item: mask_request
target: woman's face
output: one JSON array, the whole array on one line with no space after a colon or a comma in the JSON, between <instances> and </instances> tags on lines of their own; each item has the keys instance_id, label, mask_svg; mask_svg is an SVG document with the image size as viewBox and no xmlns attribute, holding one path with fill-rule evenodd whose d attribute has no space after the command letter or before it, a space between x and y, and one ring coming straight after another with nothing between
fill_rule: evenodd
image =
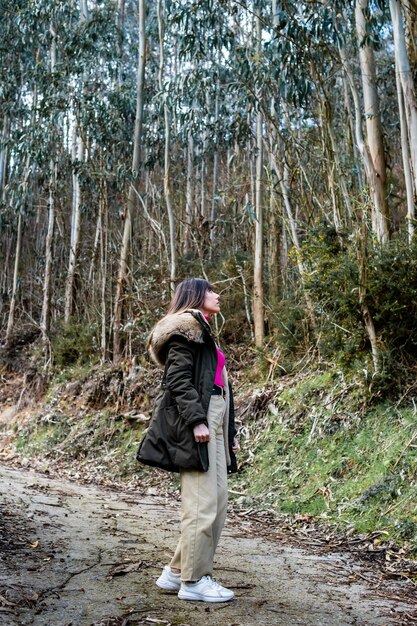
<instances>
[{"instance_id":1,"label":"woman's face","mask_svg":"<svg viewBox=\"0 0 417 626\"><path fill-rule=\"evenodd\" d=\"M217 293L212 290L206 291L202 308L202 312L206 314L215 314L220 312L220 297Z\"/></svg>"}]
</instances>

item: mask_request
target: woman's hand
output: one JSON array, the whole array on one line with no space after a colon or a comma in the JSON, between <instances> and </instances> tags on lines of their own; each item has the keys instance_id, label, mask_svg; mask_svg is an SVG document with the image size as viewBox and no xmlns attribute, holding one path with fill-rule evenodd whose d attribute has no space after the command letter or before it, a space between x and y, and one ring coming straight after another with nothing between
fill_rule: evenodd
<instances>
[{"instance_id":1,"label":"woman's hand","mask_svg":"<svg viewBox=\"0 0 417 626\"><path fill-rule=\"evenodd\" d=\"M239 442L237 438L238 437L234 437L232 447L232 449L234 452L238 450L240 446L239 447Z\"/></svg>"},{"instance_id":2,"label":"woman's hand","mask_svg":"<svg viewBox=\"0 0 417 626\"><path fill-rule=\"evenodd\" d=\"M195 440L197 443L206 442L210 441L210 436L208 427L204 424L202 423L195 426L194 425L193 431Z\"/></svg>"}]
</instances>

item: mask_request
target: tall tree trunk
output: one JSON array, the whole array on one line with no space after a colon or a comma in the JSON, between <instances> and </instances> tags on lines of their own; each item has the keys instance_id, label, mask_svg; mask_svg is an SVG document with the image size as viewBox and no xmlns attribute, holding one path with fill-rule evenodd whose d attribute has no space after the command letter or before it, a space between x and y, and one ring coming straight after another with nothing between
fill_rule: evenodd
<instances>
[{"instance_id":1,"label":"tall tree trunk","mask_svg":"<svg viewBox=\"0 0 417 626\"><path fill-rule=\"evenodd\" d=\"M55 224L55 199L57 176L57 164L55 159L51 157L49 166L50 170L49 175L49 197L48 220L48 227L45 245L45 268L43 286L43 299L40 325L44 342L48 342L48 336L50 331L51 311L51 296L52 274L53 252L53 243ZM53 75L56 67L57 55L56 41L57 39L54 24L51 23L50 28L51 39L50 58L50 64L51 74Z\"/></svg>"},{"instance_id":2,"label":"tall tree trunk","mask_svg":"<svg viewBox=\"0 0 417 626\"><path fill-rule=\"evenodd\" d=\"M170 282L171 290L173 293L175 289L176 271L176 263L175 218L171 200L170 181L170 116L166 97L164 97L164 114L165 136L164 163L164 193L169 223L170 245ZM157 0L158 29L159 33L160 56L159 69L159 85L160 93L163 94L164 87L163 83L164 65L164 23L165 5L164 0Z\"/></svg>"},{"instance_id":3,"label":"tall tree trunk","mask_svg":"<svg viewBox=\"0 0 417 626\"><path fill-rule=\"evenodd\" d=\"M276 178L270 158L270 177L269 200L268 235L268 263L269 273L268 292L269 298L272 302L276 302L279 296L280 282L280 232L278 210L277 198L275 190Z\"/></svg>"},{"instance_id":4,"label":"tall tree trunk","mask_svg":"<svg viewBox=\"0 0 417 626\"><path fill-rule=\"evenodd\" d=\"M378 373L380 369L380 363L378 341L372 315L367 302L368 273L367 270L368 265L367 260L367 249L366 245L367 239L366 220L362 219L361 230L357 245L359 273L359 285L358 292L360 308L371 347L372 359L373 363L374 373Z\"/></svg>"},{"instance_id":5,"label":"tall tree trunk","mask_svg":"<svg viewBox=\"0 0 417 626\"><path fill-rule=\"evenodd\" d=\"M406 119L408 132L408 142L409 148L408 152L411 159L411 163L414 183L414 196L417 197L417 102L415 88L408 56L407 51L403 21L403 14L400 2L397 0L390 0L390 9L392 18L394 39L396 70L400 85L402 89L402 101ZM407 215L409 231L411 238L413 233L413 223L415 216L414 202L411 202L411 196L408 200L408 211ZM407 153L405 142L406 134L401 124L404 171L407 182L407 169L405 161L404 147ZM401 105L400 94L398 94L400 107L400 121L401 119Z\"/></svg>"},{"instance_id":6,"label":"tall tree trunk","mask_svg":"<svg viewBox=\"0 0 417 626\"><path fill-rule=\"evenodd\" d=\"M108 212L107 189L107 185L105 181L103 181L103 192L100 199L101 204L100 208L101 216L100 243L100 256L101 278L101 356L103 363L107 358L107 304L106 293L107 279L108 257Z\"/></svg>"},{"instance_id":7,"label":"tall tree trunk","mask_svg":"<svg viewBox=\"0 0 417 626\"><path fill-rule=\"evenodd\" d=\"M57 175L57 165L52 159L50 164L49 197L48 226L45 247L45 269L43 287L43 300L40 325L42 333L43 340L47 342L50 331L51 313L51 295L52 275L53 253L53 243L55 224L55 199Z\"/></svg>"},{"instance_id":8,"label":"tall tree trunk","mask_svg":"<svg viewBox=\"0 0 417 626\"><path fill-rule=\"evenodd\" d=\"M415 218L414 187L411 166L411 159L409 143L408 130L405 107L403 94L400 77L398 71L396 71L396 82L399 110L401 138L401 147L404 176L406 191L407 215L406 214L408 238L410 244L414 235L415 228L414 224Z\"/></svg>"},{"instance_id":9,"label":"tall tree trunk","mask_svg":"<svg viewBox=\"0 0 417 626\"><path fill-rule=\"evenodd\" d=\"M76 127L74 127L73 145L72 156L74 169L72 178L73 180L73 194L72 203L71 226L69 260L65 291L64 320L68 323L74 311L74 299L75 275L78 258L81 227L81 196L80 179L78 171L79 164L84 162L85 149L82 137L77 135Z\"/></svg>"},{"instance_id":10,"label":"tall tree trunk","mask_svg":"<svg viewBox=\"0 0 417 626\"><path fill-rule=\"evenodd\" d=\"M16 247L14 268L13 279L12 292L5 338L7 343L14 326L16 304L19 286L19 276L21 257L22 231L23 227L23 218L22 216L23 208L19 208L18 213L18 221ZM29 194L29 179L31 171L31 155L29 150L27 153L23 178L21 203L22 207L26 207ZM33 88L32 99L31 124L31 129L35 129L37 120L36 115L38 100L38 91L36 83ZM38 61L39 50L36 57Z\"/></svg>"},{"instance_id":11,"label":"tall tree trunk","mask_svg":"<svg viewBox=\"0 0 417 626\"><path fill-rule=\"evenodd\" d=\"M255 208L256 212L255 233L254 268L254 282L253 313L255 340L256 346L262 347L264 340L265 331L264 320L264 292L263 277L264 255L263 228L263 209L262 186L263 158L263 118L261 108L261 104L258 100L258 106L256 124L256 141L257 145L256 162L255 197ZM258 46L260 49L262 33L260 17L258 14L256 22L257 38Z\"/></svg>"},{"instance_id":12,"label":"tall tree trunk","mask_svg":"<svg viewBox=\"0 0 417 626\"><path fill-rule=\"evenodd\" d=\"M380 179L375 169L369 148L364 138L362 128L362 118L360 100L359 94L351 71L348 64L344 48L339 45L339 52L349 85L351 92L354 105L355 123L355 136L358 149L361 155L372 200L373 214L373 230L379 242L385 242L388 238L388 231L381 225L387 223L380 220L376 223L376 215L383 216L384 206L380 204L381 197L381 188Z\"/></svg>"},{"instance_id":13,"label":"tall tree trunk","mask_svg":"<svg viewBox=\"0 0 417 626\"><path fill-rule=\"evenodd\" d=\"M356 166L356 175L358 187L362 189L364 183L362 173L361 158L355 138L355 117L352 111L351 102L349 94L349 87L347 78L344 72L342 77L343 87L343 91L346 115L346 123L349 130L349 142L352 153L353 160Z\"/></svg>"},{"instance_id":14,"label":"tall tree trunk","mask_svg":"<svg viewBox=\"0 0 417 626\"><path fill-rule=\"evenodd\" d=\"M373 181L373 192L374 196L372 222L374 232L381 243L388 241L389 237L389 231L388 208L386 196L386 168L379 100L377 89L376 71L373 47L369 42L366 16L369 6L369 0L356 0L355 11L355 16L363 90L364 103L367 137L367 142L374 172Z\"/></svg>"},{"instance_id":15,"label":"tall tree trunk","mask_svg":"<svg viewBox=\"0 0 417 626\"><path fill-rule=\"evenodd\" d=\"M202 146L200 150L201 155L200 176L200 223L204 223L207 219L206 200L206 191L205 187L206 183L206 136L204 130L203 142Z\"/></svg>"},{"instance_id":16,"label":"tall tree trunk","mask_svg":"<svg viewBox=\"0 0 417 626\"><path fill-rule=\"evenodd\" d=\"M214 112L215 134L213 162L212 193L210 228L210 239L212 246L215 239L216 233L217 208L218 198L218 188L219 166L219 157L218 134L219 112L220 94L219 96L220 86L220 81L217 76L216 84L215 103ZM212 248L210 248L210 259L212 252Z\"/></svg>"},{"instance_id":17,"label":"tall tree trunk","mask_svg":"<svg viewBox=\"0 0 417 626\"><path fill-rule=\"evenodd\" d=\"M3 127L1 139L0 152L0 198L4 198L4 192L6 184L7 176L8 150L8 143L10 132L10 119L6 114L3 119Z\"/></svg>"},{"instance_id":18,"label":"tall tree trunk","mask_svg":"<svg viewBox=\"0 0 417 626\"><path fill-rule=\"evenodd\" d=\"M73 195L72 204L71 227L69 259L65 290L64 317L65 323L68 323L74 311L75 285L75 276L78 259L81 228L81 192L79 171L79 165L84 162L85 154L85 148L83 139L80 132L77 133L77 128L74 124L72 153L73 165ZM80 0L80 24L85 23L88 19L88 15L87 0ZM85 83L85 75L82 82Z\"/></svg>"},{"instance_id":19,"label":"tall tree trunk","mask_svg":"<svg viewBox=\"0 0 417 626\"><path fill-rule=\"evenodd\" d=\"M186 195L185 223L184 236L184 254L190 253L191 248L191 231L193 220L193 197L194 193L193 184L194 156L194 144L192 132L190 130L188 134L187 157L187 172Z\"/></svg>"},{"instance_id":20,"label":"tall tree trunk","mask_svg":"<svg viewBox=\"0 0 417 626\"><path fill-rule=\"evenodd\" d=\"M18 222L16 246L12 291L5 339L7 344L14 325L16 303L19 283L19 271L21 256L22 228L22 212L19 210L18 218Z\"/></svg>"},{"instance_id":21,"label":"tall tree trunk","mask_svg":"<svg viewBox=\"0 0 417 626\"><path fill-rule=\"evenodd\" d=\"M270 129L269 138L269 162L270 178L269 201L269 216L268 220L269 224L268 233L268 256L269 278L268 291L269 299L273 302L277 301L279 295L281 274L280 269L281 250L280 248L281 230L279 220L276 187L278 181L272 160L272 154L276 151L278 143L277 133L275 125ZM276 27L278 23L277 6L276 0L272 0L272 16L273 26ZM276 116L275 107L277 102L273 96L270 106L270 116L271 120L275 120Z\"/></svg>"},{"instance_id":22,"label":"tall tree trunk","mask_svg":"<svg viewBox=\"0 0 417 626\"><path fill-rule=\"evenodd\" d=\"M123 302L126 284L128 268L128 258L131 234L132 216L136 200L136 189L141 159L141 141L143 117L145 71L146 57L145 0L138 0L139 46L137 80L136 113L134 135L134 145L132 163L132 171L133 181L130 186L128 195L127 206L125 211L122 243L121 247L114 307L113 330L113 359L116 364L120 363L122 358L121 331L123 308Z\"/></svg>"}]
</instances>

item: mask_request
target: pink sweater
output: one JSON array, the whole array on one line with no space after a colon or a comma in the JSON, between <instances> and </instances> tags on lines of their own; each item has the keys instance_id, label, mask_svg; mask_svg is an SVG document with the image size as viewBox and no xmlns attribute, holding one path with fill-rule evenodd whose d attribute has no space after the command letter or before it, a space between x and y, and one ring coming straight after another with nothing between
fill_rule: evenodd
<instances>
[{"instance_id":1,"label":"pink sweater","mask_svg":"<svg viewBox=\"0 0 417 626\"><path fill-rule=\"evenodd\" d=\"M217 354L217 366L215 375L214 382L215 385L223 387L224 386L224 382L222 376L222 371L225 364L225 357L222 351L217 347L216 346Z\"/></svg>"}]
</instances>

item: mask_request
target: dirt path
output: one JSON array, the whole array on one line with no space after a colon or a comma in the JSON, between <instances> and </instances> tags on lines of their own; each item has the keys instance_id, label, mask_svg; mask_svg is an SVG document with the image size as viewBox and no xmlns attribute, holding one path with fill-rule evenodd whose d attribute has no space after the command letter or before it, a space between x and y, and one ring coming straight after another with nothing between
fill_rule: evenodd
<instances>
[{"instance_id":1,"label":"dirt path","mask_svg":"<svg viewBox=\"0 0 417 626\"><path fill-rule=\"evenodd\" d=\"M153 583L177 542L178 506L160 497L118 493L48 478L32 473L0 468L1 509L0 520L0 624L48 626L102 626L166 624L189 626L253 626L257 625L310 626L386 625L407 623L402 616L416 608L398 600L402 585L383 590L385 597L372 588L373 574L366 571L347 554L319 555L275 542L252 537L248 523L229 522L218 552L215 571L221 581L235 590L236 600L230 603L214 605L180 602L174 594L162 593Z\"/></svg>"}]
</instances>

